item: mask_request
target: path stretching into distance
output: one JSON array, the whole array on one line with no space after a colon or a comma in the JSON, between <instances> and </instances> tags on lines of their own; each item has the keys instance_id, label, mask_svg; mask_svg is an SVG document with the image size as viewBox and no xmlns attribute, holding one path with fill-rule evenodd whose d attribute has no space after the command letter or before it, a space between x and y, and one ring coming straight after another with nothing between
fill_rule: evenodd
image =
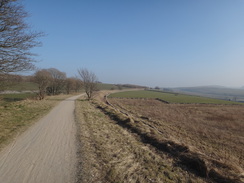
<instances>
[{"instance_id":1,"label":"path stretching into distance","mask_svg":"<svg viewBox=\"0 0 244 183\"><path fill-rule=\"evenodd\" d=\"M81 95L69 98L63 101L53 109L51 112L36 123L20 136L15 141L0 152L0 183L71 183L75 181L76 162L76 136L75 138L76 131L74 118L75 100Z\"/></svg>"}]
</instances>

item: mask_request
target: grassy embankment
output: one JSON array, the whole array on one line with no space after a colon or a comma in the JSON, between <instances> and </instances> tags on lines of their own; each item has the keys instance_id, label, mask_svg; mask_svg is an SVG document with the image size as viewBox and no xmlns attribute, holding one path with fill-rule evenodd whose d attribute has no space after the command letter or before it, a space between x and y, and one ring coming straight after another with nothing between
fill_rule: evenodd
<instances>
[{"instance_id":1,"label":"grassy embankment","mask_svg":"<svg viewBox=\"0 0 244 183\"><path fill-rule=\"evenodd\" d=\"M162 151L171 155L175 160L180 159L182 165L199 176L208 178L212 181L217 182L241 182L240 180L243 175L243 170L244 164L243 160L244 138L243 124L244 114L243 105L232 105L235 104L240 104L227 101L217 100L204 100L207 98L197 98L190 96L181 96L173 94L144 91L137 92L128 92L113 94L110 96L123 97L123 99L113 98L108 99L118 109L133 116L138 122L136 128L145 131L147 138L155 140L154 146L163 147ZM157 100L127 99L130 98L144 98L145 96L151 98L160 98L163 100L173 102L174 104L166 104ZM166 145L169 143L171 147L179 147L176 149L170 148ZM189 104L175 104L177 102L181 103L182 101ZM184 152L178 152L179 148L184 149ZM204 105L192 103L205 103ZM185 159L188 164L184 163ZM184 101L188 98L188 102ZM207 103L214 103L212 104L205 104ZM142 126L147 126L148 128Z\"/></svg>"},{"instance_id":2,"label":"grassy embankment","mask_svg":"<svg viewBox=\"0 0 244 183\"><path fill-rule=\"evenodd\" d=\"M64 95L48 97L44 100L36 100L32 98L37 94L29 93L23 93L19 94L1 94L0 97L0 149L7 144L15 137L40 118L49 111L61 100L68 97L67 95Z\"/></svg>"},{"instance_id":3,"label":"grassy embankment","mask_svg":"<svg viewBox=\"0 0 244 183\"><path fill-rule=\"evenodd\" d=\"M136 128L129 125L134 124L133 120L125 116L118 113L110 107L98 102L89 102L85 100L76 100L76 116L78 124L79 140L81 141L80 154L80 165L79 180L83 182L132 183L141 182L139 183L158 182L204 182L202 178L198 178L193 174L188 172L175 165L173 158L161 152L156 148L145 142L140 134L136 134Z\"/></svg>"}]
</instances>

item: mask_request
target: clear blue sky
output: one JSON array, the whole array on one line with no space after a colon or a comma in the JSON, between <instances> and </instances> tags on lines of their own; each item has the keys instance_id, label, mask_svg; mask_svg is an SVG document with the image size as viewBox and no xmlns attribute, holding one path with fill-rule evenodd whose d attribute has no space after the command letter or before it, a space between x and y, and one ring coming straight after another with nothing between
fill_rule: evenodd
<instances>
[{"instance_id":1,"label":"clear blue sky","mask_svg":"<svg viewBox=\"0 0 244 183\"><path fill-rule=\"evenodd\" d=\"M126 83L152 86L169 87L186 86L219 85L239 87L244 85L244 0L238 0L70 0L23 0L23 4L31 16L28 20L34 30L42 31L48 34L40 39L43 43L43 47L32 49L39 55L37 59L41 61L36 64L39 68L56 68L70 76L77 75L77 68L87 68L95 73L101 82L110 83Z\"/></svg>"}]
</instances>

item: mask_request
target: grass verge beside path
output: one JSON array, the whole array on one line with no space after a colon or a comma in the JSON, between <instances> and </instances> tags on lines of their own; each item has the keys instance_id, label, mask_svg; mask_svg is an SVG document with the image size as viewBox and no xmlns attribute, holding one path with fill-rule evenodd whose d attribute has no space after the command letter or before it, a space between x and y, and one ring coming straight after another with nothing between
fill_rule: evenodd
<instances>
[{"instance_id":1,"label":"grass verge beside path","mask_svg":"<svg viewBox=\"0 0 244 183\"><path fill-rule=\"evenodd\" d=\"M17 100L0 100L0 150L6 145L15 137L25 130L32 124L44 115L48 113L57 103L72 95L58 95L60 96L55 96L47 97L46 99L42 100L34 100L30 99L15 101Z\"/></svg>"}]
</instances>

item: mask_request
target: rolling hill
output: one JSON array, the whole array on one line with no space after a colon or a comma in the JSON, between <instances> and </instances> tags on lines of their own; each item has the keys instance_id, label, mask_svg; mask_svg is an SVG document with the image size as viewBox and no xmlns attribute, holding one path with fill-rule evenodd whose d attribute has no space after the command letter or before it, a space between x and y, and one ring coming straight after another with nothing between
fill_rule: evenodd
<instances>
[{"instance_id":1,"label":"rolling hill","mask_svg":"<svg viewBox=\"0 0 244 183\"><path fill-rule=\"evenodd\" d=\"M200 87L185 87L173 88L172 90L175 92L184 93L194 95L198 95L208 97L221 99L235 101L244 102L244 90L242 89L235 88L231 88L219 86L202 86Z\"/></svg>"}]
</instances>

